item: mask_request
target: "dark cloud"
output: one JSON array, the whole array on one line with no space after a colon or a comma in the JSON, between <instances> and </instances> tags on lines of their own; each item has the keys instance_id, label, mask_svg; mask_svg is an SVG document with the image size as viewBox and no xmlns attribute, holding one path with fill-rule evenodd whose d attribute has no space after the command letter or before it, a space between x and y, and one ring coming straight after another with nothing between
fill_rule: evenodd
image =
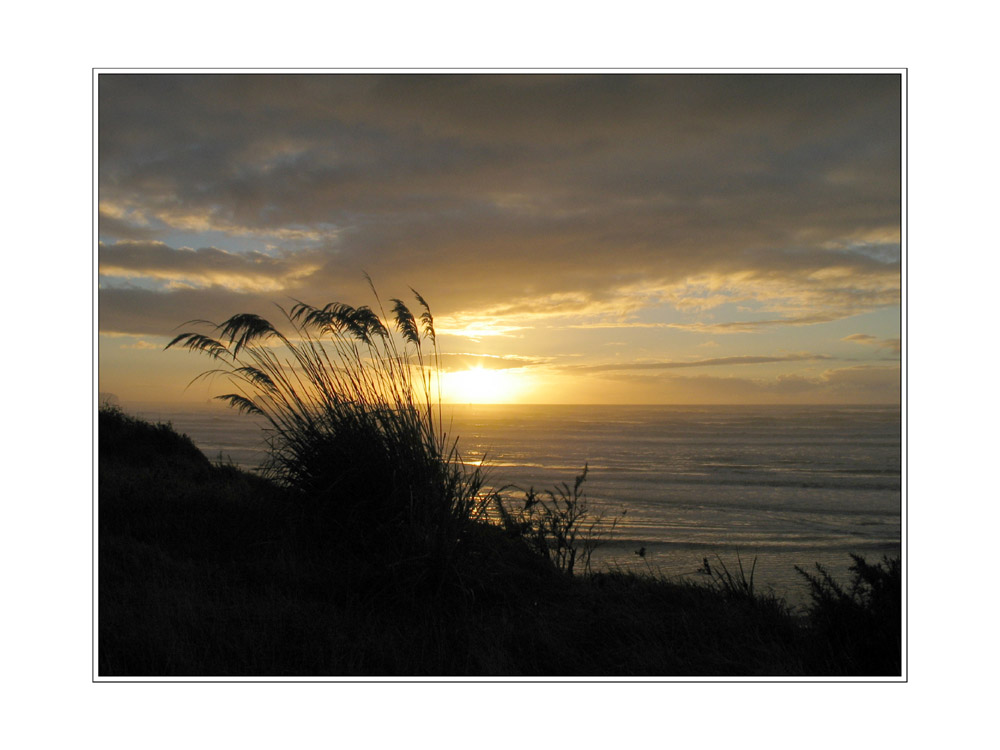
<instances>
[{"instance_id":1,"label":"dark cloud","mask_svg":"<svg viewBox=\"0 0 1000 750\"><path fill-rule=\"evenodd\" d=\"M136 241L151 240L160 235L163 230L129 221L126 217L114 216L104 210L100 210L98 218L98 231L101 236L113 236L125 241L132 240Z\"/></svg>"},{"instance_id":2,"label":"dark cloud","mask_svg":"<svg viewBox=\"0 0 1000 750\"><path fill-rule=\"evenodd\" d=\"M219 323L240 312L254 313L277 321L282 319L274 303L286 303L288 309L295 301L278 299L273 301L269 296L240 293L222 286L214 286L201 289L178 289L167 293L138 288L103 288L99 291L98 322L100 332L158 336L174 335L187 320L201 319Z\"/></svg>"},{"instance_id":3,"label":"dark cloud","mask_svg":"<svg viewBox=\"0 0 1000 750\"><path fill-rule=\"evenodd\" d=\"M234 253L211 247L196 249L174 249L160 242L135 242L125 241L109 245L100 242L98 251L99 271L108 276L141 276L174 281L241 288L275 290L286 289L294 279L311 274L320 265L313 253L284 254L277 257L258 252Z\"/></svg>"},{"instance_id":4,"label":"dark cloud","mask_svg":"<svg viewBox=\"0 0 1000 750\"><path fill-rule=\"evenodd\" d=\"M160 292L156 300L117 290L101 290L102 319L135 333L249 300L232 289L320 301L361 299L363 269L392 295L412 284L444 315L560 316L628 316L649 303L688 304L692 290L702 290L719 304L752 301L771 314L756 322L713 319L678 324L716 333L825 322L899 303L900 143L900 77L895 75L385 75L101 75L98 88L99 193L102 235L122 241L102 248L99 259L108 274L143 275L203 289ZM212 231L259 243L258 252L235 252L225 246L188 251L148 242L167 239L171 231Z\"/></svg>"}]
</instances>

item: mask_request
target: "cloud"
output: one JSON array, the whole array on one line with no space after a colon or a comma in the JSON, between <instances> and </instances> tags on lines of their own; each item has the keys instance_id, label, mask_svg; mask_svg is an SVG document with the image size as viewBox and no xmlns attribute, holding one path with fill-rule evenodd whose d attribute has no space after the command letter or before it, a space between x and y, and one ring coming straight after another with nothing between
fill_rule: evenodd
<instances>
[{"instance_id":1,"label":"cloud","mask_svg":"<svg viewBox=\"0 0 1000 750\"><path fill-rule=\"evenodd\" d=\"M241 293L225 287L218 286L194 289L180 289L169 292L160 292L139 288L101 288L98 293L98 329L103 334L116 334L158 336L166 336L176 333L185 322L196 318L218 322L224 321L236 313L247 312L257 314L269 319L280 320L280 314L269 296Z\"/></svg>"},{"instance_id":2,"label":"cloud","mask_svg":"<svg viewBox=\"0 0 1000 750\"><path fill-rule=\"evenodd\" d=\"M899 76L783 75L361 76L103 75L99 83L99 171L103 233L114 239L140 242L178 232L209 231L274 245L288 256L276 258L237 253L220 238L217 247L143 261L138 250L119 249L110 270L192 283L329 298L331 288L367 269L385 287L414 285L446 314L468 317L490 312L513 320L578 315L622 319L651 303L665 303L693 317L728 303L752 300L774 311L772 326L808 324L898 304L900 110ZM690 321L709 330L747 330L745 321Z\"/></svg>"},{"instance_id":3,"label":"cloud","mask_svg":"<svg viewBox=\"0 0 1000 750\"><path fill-rule=\"evenodd\" d=\"M770 403L816 404L821 403L899 405L901 396L900 370L898 366L855 366L829 369L818 373L807 374L799 373L784 374L771 378L754 378L700 374L692 376L664 373L609 372L601 377L622 386L635 403L765 404Z\"/></svg>"},{"instance_id":4,"label":"cloud","mask_svg":"<svg viewBox=\"0 0 1000 750\"><path fill-rule=\"evenodd\" d=\"M99 207L98 222L98 231L101 236L109 235L117 237L123 240L133 240L138 241L151 240L157 237L161 231L149 226L145 221L128 216L125 212L103 204Z\"/></svg>"},{"instance_id":5,"label":"cloud","mask_svg":"<svg viewBox=\"0 0 1000 750\"><path fill-rule=\"evenodd\" d=\"M129 278L147 278L199 285L218 285L241 291L279 291L287 288L298 280L316 271L319 265L314 256L304 253L274 257L259 252L235 253L211 247L194 250L186 248L174 249L161 242L144 242L123 241L110 245L100 243L98 252L99 270L102 275Z\"/></svg>"},{"instance_id":6,"label":"cloud","mask_svg":"<svg viewBox=\"0 0 1000 750\"><path fill-rule=\"evenodd\" d=\"M564 369L580 372L591 372L657 370L723 366L766 364L785 362L803 362L833 359L826 355L802 353L776 356L761 356L745 355L722 357L690 361L633 362L625 363L613 363L594 365L564 365Z\"/></svg>"},{"instance_id":7,"label":"cloud","mask_svg":"<svg viewBox=\"0 0 1000 750\"><path fill-rule=\"evenodd\" d=\"M509 337L522 330L523 326L502 325L495 320L484 319L478 315L476 321L463 323L460 319L451 316L446 318L439 318L435 323L436 333L440 336L452 336L465 338L477 341L489 337Z\"/></svg>"},{"instance_id":8,"label":"cloud","mask_svg":"<svg viewBox=\"0 0 1000 750\"><path fill-rule=\"evenodd\" d=\"M439 356L439 363L442 371L458 371L477 368L494 370L507 369L514 369L539 365L543 363L543 359L512 355L497 355L460 353L452 354L444 353Z\"/></svg>"},{"instance_id":9,"label":"cloud","mask_svg":"<svg viewBox=\"0 0 1000 750\"><path fill-rule=\"evenodd\" d=\"M124 349L147 350L162 350L164 345L159 345L148 342L144 340L138 340L133 343L127 344L122 344L119 348Z\"/></svg>"},{"instance_id":10,"label":"cloud","mask_svg":"<svg viewBox=\"0 0 1000 750\"><path fill-rule=\"evenodd\" d=\"M841 341L849 341L885 349L897 353L901 353L901 340L898 338L881 338L868 334L857 333L842 338Z\"/></svg>"},{"instance_id":11,"label":"cloud","mask_svg":"<svg viewBox=\"0 0 1000 750\"><path fill-rule=\"evenodd\" d=\"M762 320L733 321L718 323L667 324L668 327L702 333L710 333L717 334L754 332L774 327L812 325L812 324L830 322L862 311L856 310L838 315L831 313L798 317Z\"/></svg>"}]
</instances>

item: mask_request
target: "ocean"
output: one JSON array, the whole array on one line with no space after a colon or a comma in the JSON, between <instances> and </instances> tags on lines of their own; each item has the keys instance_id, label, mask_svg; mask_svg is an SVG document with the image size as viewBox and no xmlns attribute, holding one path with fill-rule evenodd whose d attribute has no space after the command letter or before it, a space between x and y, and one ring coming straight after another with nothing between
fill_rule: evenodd
<instances>
[{"instance_id":1,"label":"ocean","mask_svg":"<svg viewBox=\"0 0 1000 750\"><path fill-rule=\"evenodd\" d=\"M445 423L468 463L482 462L492 485L542 489L564 482L571 486L586 464L589 470L583 487L592 511L619 518L612 537L593 554L592 567L648 570L668 577L705 579L698 571L706 557L711 565L753 570L757 588L771 588L796 607L808 601L807 585L794 566L814 570L818 562L840 580L847 580L851 552L873 561L901 553L902 449L900 408L876 406L600 406L472 405L445 407ZM170 421L178 431L188 434L210 459L227 459L249 470L257 467L266 455L261 421L217 406L198 409L125 404L126 410L153 421Z\"/></svg>"}]
</instances>

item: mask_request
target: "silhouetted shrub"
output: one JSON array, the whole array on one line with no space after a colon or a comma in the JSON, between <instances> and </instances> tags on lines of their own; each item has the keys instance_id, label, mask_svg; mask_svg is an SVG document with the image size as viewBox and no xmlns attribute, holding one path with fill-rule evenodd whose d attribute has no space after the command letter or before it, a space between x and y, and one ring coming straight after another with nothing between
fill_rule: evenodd
<instances>
[{"instance_id":1,"label":"silhouetted shrub","mask_svg":"<svg viewBox=\"0 0 1000 750\"><path fill-rule=\"evenodd\" d=\"M830 673L885 675L901 675L901 637L902 627L900 558L884 557L880 563L870 564L861 556L852 554L851 581L846 588L840 584L818 563L816 576L796 566L796 570L807 580L810 588L811 603L808 609L810 623L817 636L814 641L823 647L815 656L831 665Z\"/></svg>"}]
</instances>

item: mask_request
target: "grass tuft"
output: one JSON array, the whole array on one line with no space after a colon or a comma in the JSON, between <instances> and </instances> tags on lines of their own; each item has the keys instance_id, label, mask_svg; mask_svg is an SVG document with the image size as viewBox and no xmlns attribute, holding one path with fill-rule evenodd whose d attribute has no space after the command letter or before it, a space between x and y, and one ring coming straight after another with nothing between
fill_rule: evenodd
<instances>
[{"instance_id":1,"label":"grass tuft","mask_svg":"<svg viewBox=\"0 0 1000 750\"><path fill-rule=\"evenodd\" d=\"M260 315L239 314L212 326L212 335L196 332L181 333L169 344L204 354L221 364L198 377L224 375L236 390L217 397L242 412L265 417L269 425L269 455L262 474L307 502L319 527L364 546L402 545L411 555L450 559L488 497L480 468L465 466L455 443L443 430L439 400L432 397L439 359L431 310L421 295L414 293L423 310L419 323L404 301L394 298L390 314L386 314L372 285L376 308L334 302L318 307L299 301L287 312L282 308L284 332Z\"/></svg>"},{"instance_id":2,"label":"grass tuft","mask_svg":"<svg viewBox=\"0 0 1000 750\"><path fill-rule=\"evenodd\" d=\"M520 538L561 572L572 575L578 561L582 561L584 571L591 572L591 555L613 532L621 517L607 518L605 514L592 514L582 487L587 478L589 466L585 464L582 473L576 477L572 489L566 482L556 485L554 489L536 492L533 486L526 489L508 486L493 495L493 506L499 522L509 535ZM505 490L518 489L524 496L523 503L506 495Z\"/></svg>"}]
</instances>

